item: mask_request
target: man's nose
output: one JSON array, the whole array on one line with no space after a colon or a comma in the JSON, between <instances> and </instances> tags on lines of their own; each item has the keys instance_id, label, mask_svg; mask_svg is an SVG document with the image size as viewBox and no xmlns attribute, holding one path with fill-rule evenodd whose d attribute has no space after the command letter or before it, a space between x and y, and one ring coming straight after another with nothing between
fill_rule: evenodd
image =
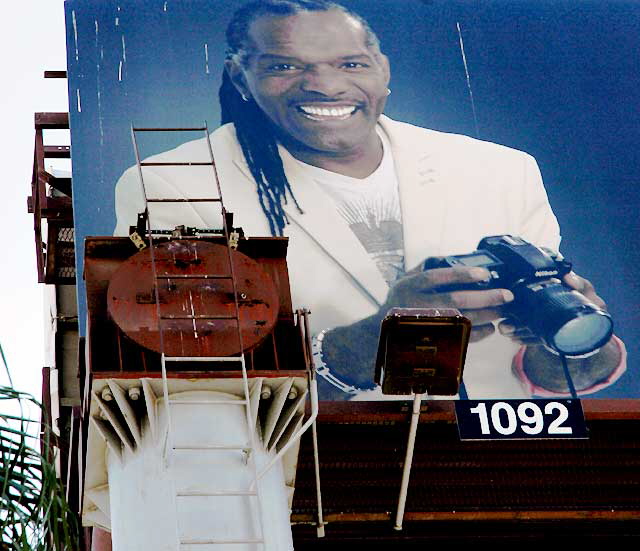
<instances>
[{"instance_id":1,"label":"man's nose","mask_svg":"<svg viewBox=\"0 0 640 551\"><path fill-rule=\"evenodd\" d=\"M330 66L315 66L307 69L304 73L300 86L303 91L308 92L313 92L330 97L335 97L346 91L347 87L345 76L340 70Z\"/></svg>"}]
</instances>

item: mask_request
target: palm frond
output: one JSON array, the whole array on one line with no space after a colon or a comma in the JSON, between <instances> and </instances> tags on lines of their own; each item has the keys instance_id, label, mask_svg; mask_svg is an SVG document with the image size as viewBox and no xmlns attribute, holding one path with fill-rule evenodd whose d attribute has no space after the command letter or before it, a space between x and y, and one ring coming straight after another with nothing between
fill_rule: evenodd
<instances>
[{"instance_id":1,"label":"palm frond","mask_svg":"<svg viewBox=\"0 0 640 551\"><path fill-rule=\"evenodd\" d=\"M79 531L76 516L66 501L64 487L57 477L52 458L43 456L37 448L39 437L44 439L43 449L50 449L48 440L51 433L47 424L41 404L31 395L14 389L4 353L0 344L0 355L10 386L0 386L0 401L13 411L0 414L0 550L23 551L76 551L79 546ZM34 407L44 420L31 418L25 411ZM33 435L35 427L43 436ZM13 413L17 409L20 415Z\"/></svg>"}]
</instances>

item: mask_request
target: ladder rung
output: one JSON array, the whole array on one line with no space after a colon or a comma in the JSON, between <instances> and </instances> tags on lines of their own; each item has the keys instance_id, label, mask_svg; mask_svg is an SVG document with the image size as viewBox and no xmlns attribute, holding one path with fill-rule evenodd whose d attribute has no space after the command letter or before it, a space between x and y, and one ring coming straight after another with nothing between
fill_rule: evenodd
<instances>
[{"instance_id":1,"label":"ladder rung","mask_svg":"<svg viewBox=\"0 0 640 551\"><path fill-rule=\"evenodd\" d=\"M212 545L235 544L264 544L264 539L230 539L226 540L220 539L210 539L204 540L180 540L180 545Z\"/></svg>"},{"instance_id":2,"label":"ladder rung","mask_svg":"<svg viewBox=\"0 0 640 551\"><path fill-rule=\"evenodd\" d=\"M164 361L177 362L243 362L243 357L236 356L218 357L199 356L195 357L181 356L175 357L171 356L165 356Z\"/></svg>"},{"instance_id":3,"label":"ladder rung","mask_svg":"<svg viewBox=\"0 0 640 551\"><path fill-rule=\"evenodd\" d=\"M243 496L257 496L257 491L245 490L229 490L227 491L208 492L198 491L192 491L178 492L176 497L210 497Z\"/></svg>"},{"instance_id":4,"label":"ladder rung","mask_svg":"<svg viewBox=\"0 0 640 551\"><path fill-rule=\"evenodd\" d=\"M168 275L157 275L155 279L234 279L229 275L218 275L214 274L206 275L198 274L190 275L186 274Z\"/></svg>"},{"instance_id":5,"label":"ladder rung","mask_svg":"<svg viewBox=\"0 0 640 551\"><path fill-rule=\"evenodd\" d=\"M192 451L196 450L201 451L231 450L251 450L251 447L249 445L241 446L236 445L230 446L208 446L202 445L200 446L174 446L172 450L179 451Z\"/></svg>"},{"instance_id":6,"label":"ladder rung","mask_svg":"<svg viewBox=\"0 0 640 551\"><path fill-rule=\"evenodd\" d=\"M194 161L178 162L163 162L148 161L144 162L140 162L140 166L144 167L145 166L211 166L214 164L211 162L206 162L202 161L198 162Z\"/></svg>"},{"instance_id":7,"label":"ladder rung","mask_svg":"<svg viewBox=\"0 0 640 551\"><path fill-rule=\"evenodd\" d=\"M212 202L221 202L221 198L191 198L193 199L185 198L149 198L146 203L189 203Z\"/></svg>"},{"instance_id":8,"label":"ladder rung","mask_svg":"<svg viewBox=\"0 0 640 551\"><path fill-rule=\"evenodd\" d=\"M171 132L202 131L206 131L208 127L186 127L182 128L170 127L157 127L153 128L149 127L133 127L133 132L152 132L156 131Z\"/></svg>"},{"instance_id":9,"label":"ladder rung","mask_svg":"<svg viewBox=\"0 0 640 551\"><path fill-rule=\"evenodd\" d=\"M221 316L199 315L165 315L160 317L161 320L224 320L233 320L237 321L238 319L235 315Z\"/></svg>"},{"instance_id":10,"label":"ladder rung","mask_svg":"<svg viewBox=\"0 0 640 551\"><path fill-rule=\"evenodd\" d=\"M189 404L198 405L210 404L217 405L221 404L242 405L246 405L248 401L244 400L195 400L191 401L187 400L169 400L170 405L171 404L185 405Z\"/></svg>"}]
</instances>

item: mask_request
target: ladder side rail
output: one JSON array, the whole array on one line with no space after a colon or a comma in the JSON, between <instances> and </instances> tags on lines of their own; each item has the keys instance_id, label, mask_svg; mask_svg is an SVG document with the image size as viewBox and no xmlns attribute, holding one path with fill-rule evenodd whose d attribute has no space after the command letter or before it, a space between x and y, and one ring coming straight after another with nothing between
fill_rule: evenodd
<instances>
[{"instance_id":1,"label":"ladder side rail","mask_svg":"<svg viewBox=\"0 0 640 551\"><path fill-rule=\"evenodd\" d=\"M226 209L224 205L221 186L211 142L207 123L205 121L205 138L207 145L214 177L221 206L223 228L231 278L234 301L234 307L237 319L237 329L241 355L241 362L244 396L246 404L245 409L249 440L254 451L258 447L256 424L251 409L251 405L243 343L239 309L237 283L233 264L229 230L227 223ZM263 514L263 506L258 484L259 476L255 458L250 456L248 461L251 465L253 480L252 486L256 489L257 512L260 528L260 537L264 540L265 534Z\"/></svg>"},{"instance_id":2,"label":"ladder side rail","mask_svg":"<svg viewBox=\"0 0 640 551\"><path fill-rule=\"evenodd\" d=\"M311 425L312 431L312 443L314 463L315 486L316 490L317 519L317 537L321 538L325 536L325 526L323 510L320 468L319 451L317 432L317 413ZM300 308L297 312L299 323L301 327L301 335L305 361L309 382L317 388L316 372L313 359L311 337L311 331L309 321L309 310Z\"/></svg>"},{"instance_id":3,"label":"ladder side rail","mask_svg":"<svg viewBox=\"0 0 640 551\"><path fill-rule=\"evenodd\" d=\"M136 131L132 124L131 133L138 172L143 194L143 198L146 217L147 227L149 235L149 244L151 264L154 283L153 289L158 320L158 324L161 358L161 365L163 385L163 392L167 414L168 427L170 428L171 422L169 407L168 386L164 348L164 338L161 320L161 307L159 294L156 262L153 243L152 228L151 218L148 205L146 188L142 168L139 149L136 137Z\"/></svg>"},{"instance_id":4,"label":"ladder side rail","mask_svg":"<svg viewBox=\"0 0 640 551\"><path fill-rule=\"evenodd\" d=\"M243 350L244 350L240 320L240 316L237 285L231 250L229 229L227 224L226 209L224 205L222 192L212 147L207 123L205 121L205 139L207 146L215 182L220 200L223 229L231 279L233 298L234 296L234 310L237 321L237 330L238 340L242 357L241 364L245 400L249 405L249 398L248 379ZM255 424L249 407L247 407L247 421L251 439L253 442L255 429Z\"/></svg>"},{"instance_id":5,"label":"ladder side rail","mask_svg":"<svg viewBox=\"0 0 640 551\"><path fill-rule=\"evenodd\" d=\"M168 391L168 382L164 350L164 339L161 318L161 308L159 294L156 263L154 249L151 218L148 206L146 187L144 181L139 149L136 137L136 133L132 123L131 128L131 133L139 176L142 189L149 240L149 245L153 279L153 286L156 306L161 356L161 368L163 392L165 404L165 411L167 422L167 427L163 451L165 464L172 462L173 437L171 429L172 423ZM179 530L176 523L176 528L175 541L177 550L181 546ZM177 500L174 500L176 518L177 520ZM176 494L175 482L173 482L173 493Z\"/></svg>"},{"instance_id":6,"label":"ladder side rail","mask_svg":"<svg viewBox=\"0 0 640 551\"><path fill-rule=\"evenodd\" d=\"M219 176L211 143L210 139L210 135L208 127L208 123L205 121L204 129L206 141L207 145L214 177L218 194L222 205L222 193ZM223 227L226 228L226 221L223 217ZM222 208L224 209L224 205Z\"/></svg>"}]
</instances>

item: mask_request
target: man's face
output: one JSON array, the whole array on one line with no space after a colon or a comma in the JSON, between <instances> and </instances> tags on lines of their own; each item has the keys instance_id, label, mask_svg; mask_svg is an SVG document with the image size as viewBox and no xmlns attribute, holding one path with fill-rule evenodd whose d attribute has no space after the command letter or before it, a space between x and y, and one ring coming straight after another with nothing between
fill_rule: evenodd
<instances>
[{"instance_id":1,"label":"man's face","mask_svg":"<svg viewBox=\"0 0 640 551\"><path fill-rule=\"evenodd\" d=\"M323 12L305 12L285 17L265 16L254 21L249 28L250 41L247 64L242 68L235 62L229 62L228 68L235 85L247 96L252 97L263 111L279 129L285 140L293 140L294 147L330 154L344 154L369 146L375 135L376 122L383 109L388 91L389 71L387 58L371 46L367 46L365 30L359 22L337 9Z\"/></svg>"}]
</instances>

